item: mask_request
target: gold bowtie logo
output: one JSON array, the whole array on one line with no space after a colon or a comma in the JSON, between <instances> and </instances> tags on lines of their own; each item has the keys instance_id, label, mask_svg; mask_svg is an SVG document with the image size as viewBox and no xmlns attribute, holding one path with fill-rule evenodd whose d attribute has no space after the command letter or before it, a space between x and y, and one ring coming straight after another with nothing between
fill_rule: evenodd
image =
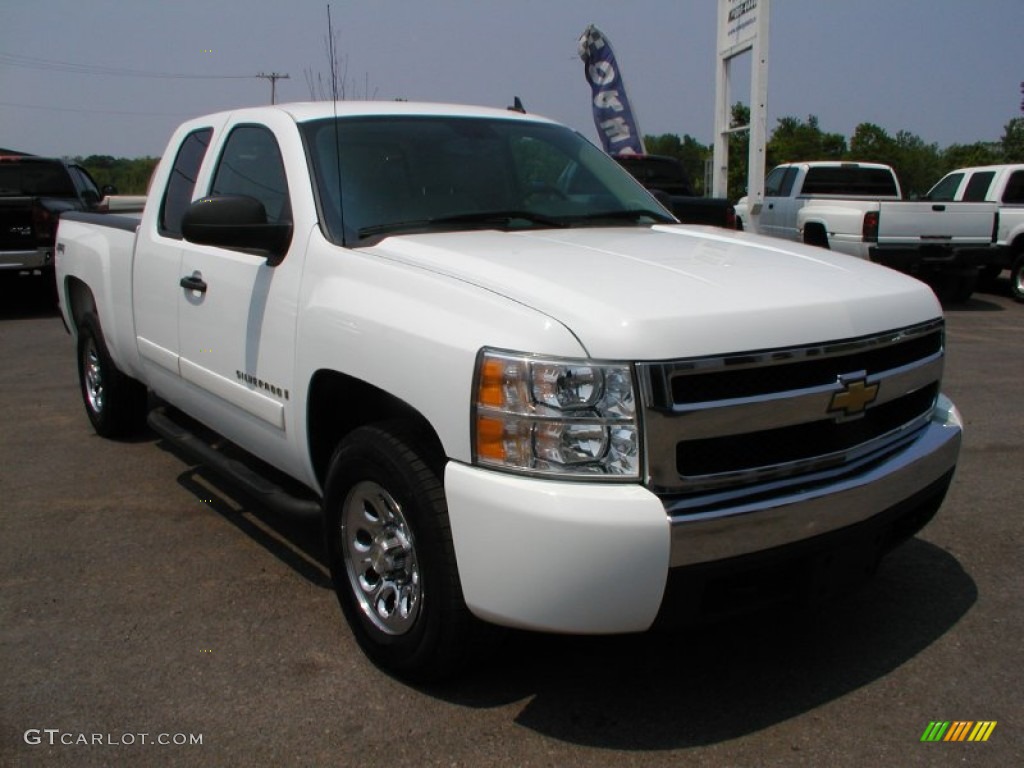
<instances>
[{"instance_id":1,"label":"gold bowtie logo","mask_svg":"<svg viewBox=\"0 0 1024 768\"><path fill-rule=\"evenodd\" d=\"M844 388L833 395L828 408L829 413L841 412L847 416L855 415L863 412L869 404L876 400L879 390L879 384L867 384L865 377L851 381L839 380Z\"/></svg>"}]
</instances>

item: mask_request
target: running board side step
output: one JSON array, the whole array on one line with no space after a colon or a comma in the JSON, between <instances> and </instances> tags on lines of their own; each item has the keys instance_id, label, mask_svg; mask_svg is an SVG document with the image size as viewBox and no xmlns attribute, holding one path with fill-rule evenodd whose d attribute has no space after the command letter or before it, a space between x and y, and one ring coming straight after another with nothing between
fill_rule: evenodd
<instances>
[{"instance_id":1,"label":"running board side step","mask_svg":"<svg viewBox=\"0 0 1024 768\"><path fill-rule=\"evenodd\" d=\"M195 434L174 420L165 407L159 407L150 411L147 417L147 423L158 435L221 476L260 504L281 514L295 516L312 516L321 514L321 507L317 501L296 496L259 474L239 460L223 455Z\"/></svg>"}]
</instances>

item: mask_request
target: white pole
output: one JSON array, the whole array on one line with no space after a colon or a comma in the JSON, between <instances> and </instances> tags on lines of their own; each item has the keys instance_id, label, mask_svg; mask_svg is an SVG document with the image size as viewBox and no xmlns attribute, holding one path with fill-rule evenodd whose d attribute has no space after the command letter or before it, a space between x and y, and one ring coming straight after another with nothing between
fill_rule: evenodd
<instances>
[{"instance_id":1,"label":"white pole","mask_svg":"<svg viewBox=\"0 0 1024 768\"><path fill-rule=\"evenodd\" d=\"M748 163L747 196L754 231L758 231L758 223L764 200L764 181L766 170L768 61L770 0L758 0L757 33L754 39L752 53L753 57L752 68L750 102L750 135Z\"/></svg>"},{"instance_id":2,"label":"white pole","mask_svg":"<svg viewBox=\"0 0 1024 768\"><path fill-rule=\"evenodd\" d=\"M714 117L713 178L712 193L714 197L727 197L728 179L729 150L728 135L730 116L730 107L729 58L723 55L720 48L722 40L726 37L729 3L725 0L719 0L718 29L717 39L719 48L716 52L716 96Z\"/></svg>"}]
</instances>

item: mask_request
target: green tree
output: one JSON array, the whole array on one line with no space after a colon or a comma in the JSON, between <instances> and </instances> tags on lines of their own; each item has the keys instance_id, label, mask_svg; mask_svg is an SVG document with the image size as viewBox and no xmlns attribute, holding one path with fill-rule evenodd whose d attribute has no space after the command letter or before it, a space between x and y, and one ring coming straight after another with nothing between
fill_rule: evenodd
<instances>
[{"instance_id":1,"label":"green tree","mask_svg":"<svg viewBox=\"0 0 1024 768\"><path fill-rule=\"evenodd\" d=\"M940 154L937 144L927 144L917 135L901 130L895 136L896 159L892 164L900 183L905 197L924 195L943 174Z\"/></svg>"},{"instance_id":2,"label":"green tree","mask_svg":"<svg viewBox=\"0 0 1024 768\"><path fill-rule=\"evenodd\" d=\"M1003 161L1003 150L1001 144L994 142L975 142L977 143L964 145L958 144L951 145L941 152L941 161L943 174L957 168L998 164Z\"/></svg>"},{"instance_id":3,"label":"green tree","mask_svg":"<svg viewBox=\"0 0 1024 768\"><path fill-rule=\"evenodd\" d=\"M927 144L919 137L907 131L899 131L894 138L880 127L871 123L862 123L856 127L846 159L854 161L883 163L892 166L899 179L905 197L923 194L942 176L943 168L937 144Z\"/></svg>"},{"instance_id":4,"label":"green tree","mask_svg":"<svg viewBox=\"0 0 1024 768\"><path fill-rule=\"evenodd\" d=\"M820 129L818 119L815 115L809 115L806 123L794 117L784 117L780 119L767 144L767 163L768 169L781 163L811 160L841 160L847 151L846 138L840 134L826 133Z\"/></svg>"},{"instance_id":5,"label":"green tree","mask_svg":"<svg viewBox=\"0 0 1024 768\"><path fill-rule=\"evenodd\" d=\"M704 171L706 162L712 153L712 148L702 144L690 135L684 135L681 140L677 134L663 134L656 136L644 136L644 143L647 153L653 155L661 155L673 157L680 161L688 176L695 195L705 195L704 184Z\"/></svg>"},{"instance_id":6,"label":"green tree","mask_svg":"<svg viewBox=\"0 0 1024 768\"><path fill-rule=\"evenodd\" d=\"M872 123L861 123L855 129L854 133L849 142L849 149L846 159L867 162L888 162L895 158L895 143L884 129Z\"/></svg>"},{"instance_id":7,"label":"green tree","mask_svg":"<svg viewBox=\"0 0 1024 768\"><path fill-rule=\"evenodd\" d=\"M76 162L86 168L101 188L110 185L115 187L119 194L137 195L146 193L151 175L159 158L147 157L133 159L94 155L84 158L76 158Z\"/></svg>"},{"instance_id":8,"label":"green tree","mask_svg":"<svg viewBox=\"0 0 1024 768\"><path fill-rule=\"evenodd\" d=\"M1012 118L1005 127L1003 136L1001 140L1002 156L1002 162L1009 163L1024 163L1024 117Z\"/></svg>"}]
</instances>

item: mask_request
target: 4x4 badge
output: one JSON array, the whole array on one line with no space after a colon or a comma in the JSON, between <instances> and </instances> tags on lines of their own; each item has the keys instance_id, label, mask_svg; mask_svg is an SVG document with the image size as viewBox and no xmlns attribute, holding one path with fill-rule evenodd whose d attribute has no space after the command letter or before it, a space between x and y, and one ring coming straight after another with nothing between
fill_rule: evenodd
<instances>
[{"instance_id":1,"label":"4x4 badge","mask_svg":"<svg viewBox=\"0 0 1024 768\"><path fill-rule=\"evenodd\" d=\"M842 412L846 416L856 415L863 412L867 406L877 398L879 390L879 384L867 384L865 376L849 381L840 376L839 383L844 387L832 396L828 409L828 413Z\"/></svg>"}]
</instances>

